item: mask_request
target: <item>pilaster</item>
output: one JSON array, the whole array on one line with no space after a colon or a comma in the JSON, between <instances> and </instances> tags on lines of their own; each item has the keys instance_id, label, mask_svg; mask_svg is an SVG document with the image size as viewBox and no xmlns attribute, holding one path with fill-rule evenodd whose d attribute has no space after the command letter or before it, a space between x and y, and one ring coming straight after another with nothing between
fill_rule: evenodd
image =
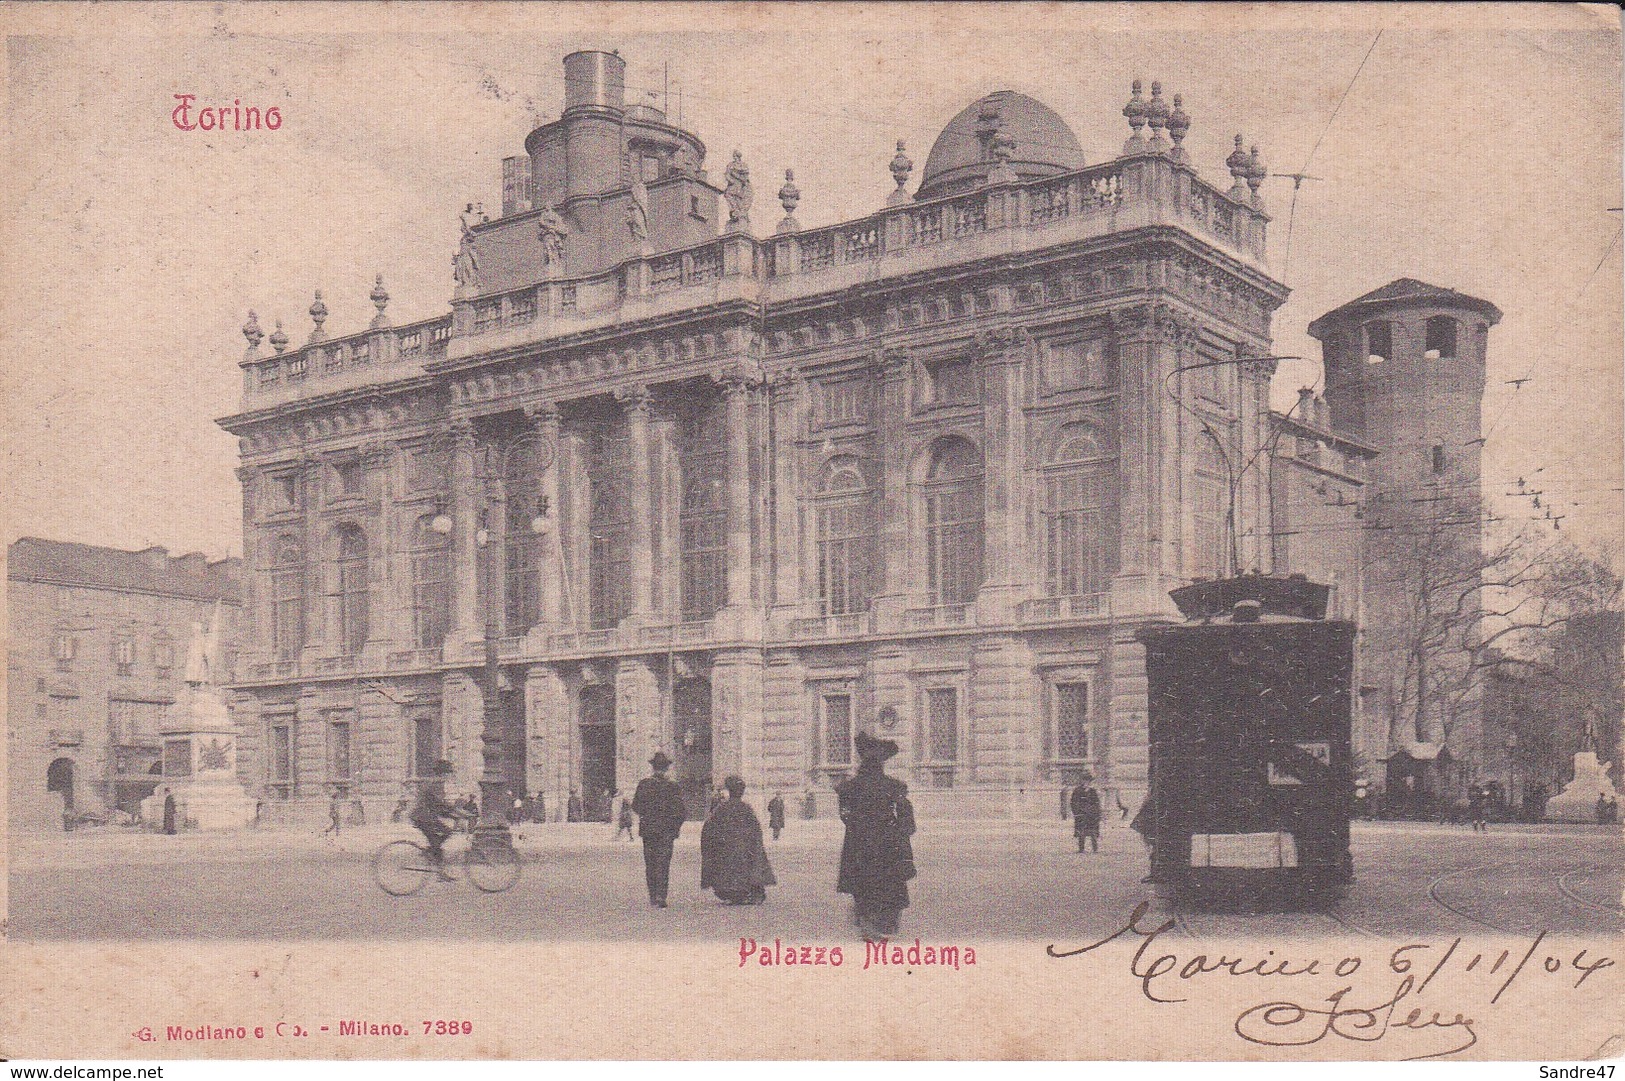
<instances>
[{"instance_id":1,"label":"pilaster","mask_svg":"<svg viewBox=\"0 0 1625 1081\"><path fill-rule=\"evenodd\" d=\"M904 350L884 349L877 357L877 430L888 435L880 440L880 494L877 530L881 577L873 604L876 630L894 630L900 627L913 585L909 572L909 508L908 447L901 435L908 421L908 387L912 357Z\"/></svg>"},{"instance_id":2,"label":"pilaster","mask_svg":"<svg viewBox=\"0 0 1625 1081\"><path fill-rule=\"evenodd\" d=\"M718 775L738 774L753 788L760 788L764 772L762 713L764 665L763 652L759 649L735 649L718 652L712 670L713 706L712 711L714 772Z\"/></svg>"},{"instance_id":3,"label":"pilaster","mask_svg":"<svg viewBox=\"0 0 1625 1081\"><path fill-rule=\"evenodd\" d=\"M629 793L645 770L647 761L655 750L661 749L663 703L659 679L647 660L635 657L621 657L615 673L617 786L625 793Z\"/></svg>"},{"instance_id":4,"label":"pilaster","mask_svg":"<svg viewBox=\"0 0 1625 1081\"><path fill-rule=\"evenodd\" d=\"M1001 329L979 343L986 396L984 410L984 509L987 576L977 598L978 623L989 625L1012 622L1029 593L1031 545L1027 542L1027 486L1025 472L1025 422L1026 376L1031 348L1031 338L1023 328Z\"/></svg>"},{"instance_id":5,"label":"pilaster","mask_svg":"<svg viewBox=\"0 0 1625 1081\"><path fill-rule=\"evenodd\" d=\"M483 634L478 622L477 605L479 581L478 568L478 551L475 539L478 495L475 465L475 444L472 424L465 420L453 422L450 432L452 442L451 465L451 517L453 522L451 559L452 615L449 643L459 654Z\"/></svg>"}]
</instances>

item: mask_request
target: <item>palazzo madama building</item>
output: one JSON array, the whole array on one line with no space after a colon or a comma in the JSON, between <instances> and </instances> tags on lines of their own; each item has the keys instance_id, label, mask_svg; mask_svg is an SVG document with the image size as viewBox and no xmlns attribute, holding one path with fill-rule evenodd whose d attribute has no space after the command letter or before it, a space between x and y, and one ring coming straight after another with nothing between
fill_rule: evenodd
<instances>
[{"instance_id":1,"label":"palazzo madama building","mask_svg":"<svg viewBox=\"0 0 1625 1081\"><path fill-rule=\"evenodd\" d=\"M1191 123L1177 99L1135 85L1122 152L1088 153L1049 106L1007 90L972 102L943 129L918 175L902 146L890 164L897 190L867 218L803 230L794 179L753 184L741 154L719 170L699 139L650 106L625 104L620 56L586 51L565 58L566 107L505 162L501 214L467 213L449 315L393 327L381 278L371 293L378 315L363 332L329 336L319 293L304 345L248 322L242 411L220 423L241 439L247 624L236 706L244 771L270 816L317 814L336 785L383 814L442 756L468 789L480 775L486 629L498 637L503 762L512 789L545 793L550 813L576 792L592 812L606 790L630 791L656 749L670 753L694 813L724 774L833 814L832 785L854 767L853 736L867 728L901 744L894 763L926 818L1058 812L1057 792L1084 771L1131 809L1146 781L1146 681L1135 629L1173 615L1167 591L1197 578L1273 567L1269 470L1255 467L1274 427L1269 356L1272 314L1287 294L1267 269L1257 150L1197 168L1180 145Z\"/></svg>"}]
</instances>

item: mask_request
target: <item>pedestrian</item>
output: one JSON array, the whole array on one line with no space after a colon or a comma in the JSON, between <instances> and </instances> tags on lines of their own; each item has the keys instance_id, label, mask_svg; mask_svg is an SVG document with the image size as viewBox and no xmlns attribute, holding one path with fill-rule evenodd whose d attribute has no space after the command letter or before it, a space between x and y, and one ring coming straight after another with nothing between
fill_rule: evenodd
<instances>
[{"instance_id":1,"label":"pedestrian","mask_svg":"<svg viewBox=\"0 0 1625 1081\"><path fill-rule=\"evenodd\" d=\"M730 905L763 904L766 897L765 886L777 884L764 847L760 823L753 809L742 800L746 785L739 776L729 776L723 781L727 796L708 817L701 831L701 889L713 888L718 898Z\"/></svg>"},{"instance_id":2,"label":"pedestrian","mask_svg":"<svg viewBox=\"0 0 1625 1081\"><path fill-rule=\"evenodd\" d=\"M532 810L533 812L533 820L537 823L547 823L546 812L545 794L543 790L538 790L535 796Z\"/></svg>"},{"instance_id":3,"label":"pedestrian","mask_svg":"<svg viewBox=\"0 0 1625 1081\"><path fill-rule=\"evenodd\" d=\"M1472 832L1487 832L1486 822L1487 814L1488 793L1484 785L1475 785L1469 790L1468 803L1468 809Z\"/></svg>"},{"instance_id":4,"label":"pedestrian","mask_svg":"<svg viewBox=\"0 0 1625 1081\"><path fill-rule=\"evenodd\" d=\"M582 821L583 813L582 799L578 790L572 790L568 799L566 821L573 823Z\"/></svg>"},{"instance_id":5,"label":"pedestrian","mask_svg":"<svg viewBox=\"0 0 1625 1081\"><path fill-rule=\"evenodd\" d=\"M1608 820L1608 801L1606 795L1600 793L1596 802L1596 820L1598 824L1607 824Z\"/></svg>"},{"instance_id":6,"label":"pedestrian","mask_svg":"<svg viewBox=\"0 0 1625 1081\"><path fill-rule=\"evenodd\" d=\"M860 732L854 743L861 759L857 772L837 786L840 816L846 827L840 858L837 891L853 896L855 921L866 937L885 937L897 932L901 910L909 905L907 882L916 876L910 837L915 831L913 808L907 797L907 785L885 774L884 763L898 751L897 743Z\"/></svg>"},{"instance_id":7,"label":"pedestrian","mask_svg":"<svg viewBox=\"0 0 1625 1081\"><path fill-rule=\"evenodd\" d=\"M1079 853L1085 852L1085 842L1088 842L1092 851L1099 852L1099 834L1102 809L1100 793L1092 784L1092 776L1086 773L1071 793L1069 807L1074 824L1074 831Z\"/></svg>"},{"instance_id":8,"label":"pedestrian","mask_svg":"<svg viewBox=\"0 0 1625 1081\"><path fill-rule=\"evenodd\" d=\"M335 786L331 792L328 812L329 816L329 826L322 831L323 835L331 834L335 837L341 833L343 812L343 802L339 788Z\"/></svg>"},{"instance_id":9,"label":"pedestrian","mask_svg":"<svg viewBox=\"0 0 1625 1081\"><path fill-rule=\"evenodd\" d=\"M686 809L678 786L665 775L673 761L662 751L657 751L649 761L653 775L640 781L634 794L633 809L639 819L639 830L643 843L647 887L650 903L657 908L666 909L670 866L674 845L686 816Z\"/></svg>"},{"instance_id":10,"label":"pedestrian","mask_svg":"<svg viewBox=\"0 0 1625 1081\"><path fill-rule=\"evenodd\" d=\"M166 835L173 835L177 833L177 804L172 791L165 794L163 806L162 829Z\"/></svg>"},{"instance_id":11,"label":"pedestrian","mask_svg":"<svg viewBox=\"0 0 1625 1081\"><path fill-rule=\"evenodd\" d=\"M720 805L724 797L724 790L719 786L710 793L708 801L707 812L707 816L715 812L716 808Z\"/></svg>"},{"instance_id":12,"label":"pedestrian","mask_svg":"<svg viewBox=\"0 0 1625 1081\"><path fill-rule=\"evenodd\" d=\"M786 822L786 810L782 792L776 792L767 805L769 824L774 841L778 840Z\"/></svg>"},{"instance_id":13,"label":"pedestrian","mask_svg":"<svg viewBox=\"0 0 1625 1081\"><path fill-rule=\"evenodd\" d=\"M631 842L634 838L633 828L634 820L631 802L621 796L617 801L618 805L617 814L617 828L614 840L619 841L623 832L627 841Z\"/></svg>"},{"instance_id":14,"label":"pedestrian","mask_svg":"<svg viewBox=\"0 0 1625 1081\"><path fill-rule=\"evenodd\" d=\"M804 791L804 795L802 801L802 818L809 821L814 820L817 815L816 799L814 794L810 789Z\"/></svg>"}]
</instances>

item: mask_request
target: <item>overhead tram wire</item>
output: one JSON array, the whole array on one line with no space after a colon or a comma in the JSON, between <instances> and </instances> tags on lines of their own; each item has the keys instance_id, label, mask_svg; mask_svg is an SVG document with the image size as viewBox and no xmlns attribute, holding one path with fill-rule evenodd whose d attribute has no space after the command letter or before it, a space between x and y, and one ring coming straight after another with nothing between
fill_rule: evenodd
<instances>
[{"instance_id":1,"label":"overhead tram wire","mask_svg":"<svg viewBox=\"0 0 1625 1081\"><path fill-rule=\"evenodd\" d=\"M1289 276L1296 205L1303 180L1320 180L1324 178L1308 175L1308 170L1319 148L1338 115L1381 37L1382 33L1380 27L1349 81L1300 170L1294 173L1273 174L1278 177L1292 179L1294 183L1290 209L1281 279L1284 284Z\"/></svg>"}]
</instances>

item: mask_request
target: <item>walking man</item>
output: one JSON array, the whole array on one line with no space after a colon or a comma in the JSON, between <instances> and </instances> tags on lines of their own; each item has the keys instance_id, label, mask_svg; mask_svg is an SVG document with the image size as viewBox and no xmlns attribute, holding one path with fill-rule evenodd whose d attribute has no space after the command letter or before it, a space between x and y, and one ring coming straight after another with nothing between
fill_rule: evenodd
<instances>
[{"instance_id":1,"label":"walking man","mask_svg":"<svg viewBox=\"0 0 1625 1081\"><path fill-rule=\"evenodd\" d=\"M1100 822L1102 810L1100 794L1093 785L1091 775L1085 774L1080 783L1072 792L1070 799L1070 809L1074 823L1074 832L1080 854L1085 851L1085 841L1089 843L1092 851L1098 852Z\"/></svg>"},{"instance_id":2,"label":"walking man","mask_svg":"<svg viewBox=\"0 0 1625 1081\"><path fill-rule=\"evenodd\" d=\"M781 792L776 792L767 805L769 819L769 826L772 832L773 839L777 841L785 825L786 817L785 804Z\"/></svg>"},{"instance_id":3,"label":"walking man","mask_svg":"<svg viewBox=\"0 0 1625 1081\"><path fill-rule=\"evenodd\" d=\"M639 819L639 832L643 842L647 886L650 903L657 908L666 909L670 866L674 845L686 816L686 810L678 786L665 776L672 760L662 751L658 751L649 759L653 775L640 781L634 795L633 808Z\"/></svg>"}]
</instances>

